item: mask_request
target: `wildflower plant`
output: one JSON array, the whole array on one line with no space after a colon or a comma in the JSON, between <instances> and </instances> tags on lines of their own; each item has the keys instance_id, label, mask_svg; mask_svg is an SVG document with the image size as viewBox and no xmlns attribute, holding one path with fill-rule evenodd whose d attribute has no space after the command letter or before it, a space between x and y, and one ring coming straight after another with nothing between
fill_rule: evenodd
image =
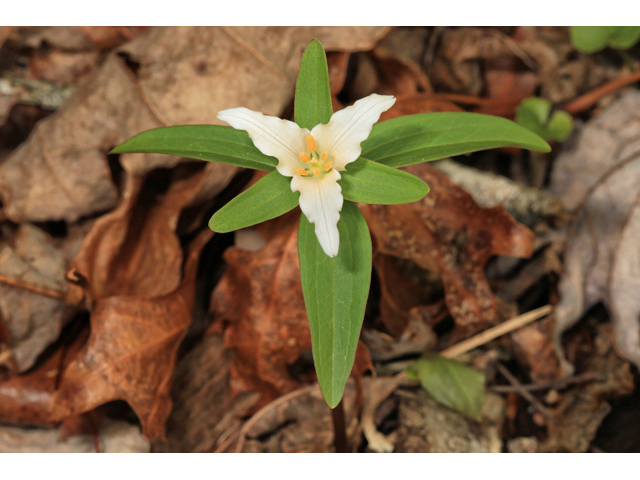
<instances>
[{"instance_id":1,"label":"wildflower plant","mask_svg":"<svg viewBox=\"0 0 640 480\"><path fill-rule=\"evenodd\" d=\"M142 132L114 149L112 153L161 153L225 163L270 172L215 213L208 224L215 232L228 232L254 225L279 216L299 206L302 212L297 235L302 286L311 332L313 354L318 381L326 402L334 409L340 401L353 364L370 285L372 266L372 244L367 224L355 203L398 204L419 201L430 189L422 180L397 168L494 147L513 146L544 152L551 150L546 142L529 130L502 118L470 113L438 113L410 115L377 123L381 114L393 105L395 97L373 94L333 114L325 51L318 40L312 40L304 53L296 85L294 113L295 123L239 107L220 111L218 118L232 126L201 125L173 126Z\"/></svg>"}]
</instances>

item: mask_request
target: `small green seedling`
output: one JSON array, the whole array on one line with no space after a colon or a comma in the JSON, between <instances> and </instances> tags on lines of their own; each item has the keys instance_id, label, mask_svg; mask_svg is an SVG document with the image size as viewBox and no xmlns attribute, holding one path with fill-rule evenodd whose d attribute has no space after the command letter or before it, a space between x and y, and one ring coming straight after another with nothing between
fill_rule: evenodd
<instances>
[{"instance_id":1,"label":"small green seedling","mask_svg":"<svg viewBox=\"0 0 640 480\"><path fill-rule=\"evenodd\" d=\"M640 26L571 26L570 31L571 41L574 47L580 51L588 54L597 52L602 50L608 46L616 49L625 50L636 44L640 38Z\"/></svg>"},{"instance_id":2,"label":"small green seedling","mask_svg":"<svg viewBox=\"0 0 640 480\"><path fill-rule=\"evenodd\" d=\"M562 110L557 110L551 113L552 103L546 99L535 97L530 97L521 102L517 109L515 120L518 124L532 131L543 138L548 141L563 141L569 136L573 128L573 119L570 114Z\"/></svg>"},{"instance_id":3,"label":"small green seedling","mask_svg":"<svg viewBox=\"0 0 640 480\"><path fill-rule=\"evenodd\" d=\"M302 211L298 235L298 246L303 293L310 326L313 356L319 384L326 401L331 408L338 406L353 365L369 290L372 267L372 244L367 223L355 203L397 204L418 201L428 193L429 187L420 179L396 168L490 148L513 146L543 152L550 151L549 144L528 129L502 118L472 113L435 113L410 115L376 123L381 114L394 104L395 97L375 94L360 100L351 106L333 114L326 55L319 41L313 39L304 53L296 86L293 122L232 105L219 113L218 118L232 126L204 125L164 127L140 133L114 149L111 153L164 153L262 170L269 173L214 214L208 226L216 232L226 232L251 226L286 213L299 205Z\"/></svg>"}]
</instances>

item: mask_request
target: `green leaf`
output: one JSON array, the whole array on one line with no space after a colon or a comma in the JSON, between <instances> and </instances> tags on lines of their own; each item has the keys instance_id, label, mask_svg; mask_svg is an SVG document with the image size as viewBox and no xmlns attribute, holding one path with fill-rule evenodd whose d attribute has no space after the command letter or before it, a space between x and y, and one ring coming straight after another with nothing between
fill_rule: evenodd
<instances>
[{"instance_id":1,"label":"green leaf","mask_svg":"<svg viewBox=\"0 0 640 480\"><path fill-rule=\"evenodd\" d=\"M584 53L594 53L603 49L608 46L618 49L624 50L633 46L640 38L640 26L572 26L570 29L571 42L575 48Z\"/></svg>"},{"instance_id":2,"label":"green leaf","mask_svg":"<svg viewBox=\"0 0 640 480\"><path fill-rule=\"evenodd\" d=\"M429 186L419 178L406 172L360 157L356 162L348 164L339 183L342 188L343 197L347 200L373 204L397 204L413 202L420 200L429 192Z\"/></svg>"},{"instance_id":3,"label":"green leaf","mask_svg":"<svg viewBox=\"0 0 640 480\"><path fill-rule=\"evenodd\" d=\"M356 205L345 200L338 225L340 237L339 254L332 258L326 255L319 244L314 231L314 227L303 214L300 221L298 243L301 274L303 292L311 329L312 348L319 384L325 400L331 408L336 407L342 397L346 383L352 368L366 304L371 277L372 255L371 239L366 222Z\"/></svg>"},{"instance_id":4,"label":"green leaf","mask_svg":"<svg viewBox=\"0 0 640 480\"><path fill-rule=\"evenodd\" d=\"M609 45L614 48L626 50L636 44L640 38L640 26L618 26L609 38Z\"/></svg>"},{"instance_id":5,"label":"green leaf","mask_svg":"<svg viewBox=\"0 0 640 480\"><path fill-rule=\"evenodd\" d=\"M294 113L296 123L302 128L310 129L321 123L328 123L333 113L332 108L327 61L323 47L317 39L313 39L309 44L303 55L296 85Z\"/></svg>"},{"instance_id":6,"label":"green leaf","mask_svg":"<svg viewBox=\"0 0 640 480\"><path fill-rule=\"evenodd\" d=\"M242 167L268 171L273 171L278 162L274 157L264 155L256 148L246 132L225 126L205 125L188 125L186 126L174 126L155 129L143 132L135 136L113 149L110 153L160 153L230 164Z\"/></svg>"},{"instance_id":7,"label":"green leaf","mask_svg":"<svg viewBox=\"0 0 640 480\"><path fill-rule=\"evenodd\" d=\"M574 122L572 116L567 112L563 110L557 110L552 115L546 127L547 133L547 138L551 140L563 141L568 137L573 129Z\"/></svg>"},{"instance_id":8,"label":"green leaf","mask_svg":"<svg viewBox=\"0 0 640 480\"><path fill-rule=\"evenodd\" d=\"M366 158L395 168L491 148L511 146L544 152L550 151L549 145L542 139L527 129L503 118L481 114L454 112L445 112L410 115L396 118L374 125L371 135L362 144L362 156Z\"/></svg>"},{"instance_id":9,"label":"green leaf","mask_svg":"<svg viewBox=\"0 0 640 480\"><path fill-rule=\"evenodd\" d=\"M408 377L419 380L422 386L435 400L444 405L460 412L477 421L481 421L485 390L485 374L461 363L447 359L436 354L429 354L417 361L407 369Z\"/></svg>"},{"instance_id":10,"label":"green leaf","mask_svg":"<svg viewBox=\"0 0 640 480\"><path fill-rule=\"evenodd\" d=\"M560 110L553 112L550 118L551 108L551 102L546 99L535 97L530 97L521 102L517 109L515 122L532 131L546 140L552 140L563 141L568 137L573 128L573 118L567 112Z\"/></svg>"},{"instance_id":11,"label":"green leaf","mask_svg":"<svg viewBox=\"0 0 640 480\"><path fill-rule=\"evenodd\" d=\"M572 26L570 29L571 42L575 48L584 53L593 53L603 49L606 47L609 34L609 28L604 26Z\"/></svg>"},{"instance_id":12,"label":"green leaf","mask_svg":"<svg viewBox=\"0 0 640 480\"><path fill-rule=\"evenodd\" d=\"M292 192L290 188L290 178L282 176L276 170L263 177L248 189L237 196L214 214L209 222L209 228L217 232L224 233L248 227L279 216L291 210L297 206L299 201L299 194Z\"/></svg>"}]
</instances>

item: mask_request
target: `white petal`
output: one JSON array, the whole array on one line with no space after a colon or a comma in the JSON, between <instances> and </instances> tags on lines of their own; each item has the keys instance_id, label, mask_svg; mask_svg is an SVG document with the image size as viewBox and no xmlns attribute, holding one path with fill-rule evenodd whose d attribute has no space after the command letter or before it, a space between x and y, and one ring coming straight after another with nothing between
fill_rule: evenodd
<instances>
[{"instance_id":1,"label":"white petal","mask_svg":"<svg viewBox=\"0 0 640 480\"><path fill-rule=\"evenodd\" d=\"M321 177L312 178L295 175L291 182L291 188L293 192L300 191L300 197L299 203L302 211L310 222L315 224L315 233L324 252L330 257L334 257L338 254L339 246L339 234L337 226L343 203L340 185L336 182L342 177L335 169Z\"/></svg>"},{"instance_id":2,"label":"white petal","mask_svg":"<svg viewBox=\"0 0 640 480\"><path fill-rule=\"evenodd\" d=\"M320 150L329 152L329 158L334 161L334 168L343 171L346 165L354 161L360 156L361 150L360 144L369 136L373 126L378 120L381 114L390 108L396 101L395 97L373 94L356 102L351 106L334 113L329 123L325 125L321 124L315 126L311 132Z\"/></svg>"},{"instance_id":3,"label":"white petal","mask_svg":"<svg viewBox=\"0 0 640 480\"><path fill-rule=\"evenodd\" d=\"M247 131L254 144L263 154L277 158L279 162L276 168L281 175L290 177L295 175L295 169L302 166L299 157L299 153L306 150L306 136L310 134L308 129L302 129L295 123L272 116L269 116L241 107L219 111L217 118L227 123L236 129Z\"/></svg>"}]
</instances>

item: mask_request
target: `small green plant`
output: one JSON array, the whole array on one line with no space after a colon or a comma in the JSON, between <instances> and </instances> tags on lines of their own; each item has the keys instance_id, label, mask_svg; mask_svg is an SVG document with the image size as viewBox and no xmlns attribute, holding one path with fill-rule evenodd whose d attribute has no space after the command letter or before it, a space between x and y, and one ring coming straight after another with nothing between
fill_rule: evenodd
<instances>
[{"instance_id":1,"label":"small green plant","mask_svg":"<svg viewBox=\"0 0 640 480\"><path fill-rule=\"evenodd\" d=\"M573 128L573 117L568 113L562 110L557 110L552 113L552 106L550 101L546 99L535 97L531 97L522 101L518 107L516 113L515 122L532 131L541 137L548 141L563 141L569 136Z\"/></svg>"},{"instance_id":2,"label":"small green plant","mask_svg":"<svg viewBox=\"0 0 640 480\"><path fill-rule=\"evenodd\" d=\"M597 52L602 50L608 46L616 49L625 50L636 44L640 38L640 26L571 26L570 31L571 41L574 47L580 51L588 54Z\"/></svg>"},{"instance_id":3,"label":"small green plant","mask_svg":"<svg viewBox=\"0 0 640 480\"><path fill-rule=\"evenodd\" d=\"M419 201L430 189L422 180L396 168L489 148L513 146L544 152L551 150L547 143L531 131L503 118L471 113L439 113L410 115L375 124L382 113L393 105L395 97L372 95L336 113L332 111L326 55L320 43L314 39L304 52L296 86L294 111L295 123L239 107L221 111L218 118L232 126L198 125L160 128L141 133L114 149L112 153L163 153L263 170L269 173L214 214L208 226L216 232L227 232L247 227L284 214L299 205L302 211L298 235L298 246L302 286L311 331L313 356L318 380L326 402L334 409L340 401L353 364L370 285L372 262L372 246L367 224L355 203L396 204Z\"/></svg>"}]
</instances>

